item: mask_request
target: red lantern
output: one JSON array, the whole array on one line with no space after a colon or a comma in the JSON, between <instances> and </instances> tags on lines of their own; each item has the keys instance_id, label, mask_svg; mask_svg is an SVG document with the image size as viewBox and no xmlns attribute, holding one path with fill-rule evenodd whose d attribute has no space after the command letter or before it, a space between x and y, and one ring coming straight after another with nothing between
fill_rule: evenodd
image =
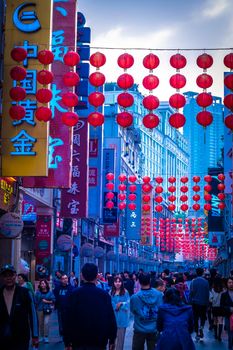
<instances>
[{"instance_id":1,"label":"red lantern","mask_svg":"<svg viewBox=\"0 0 233 350\"><path fill-rule=\"evenodd\" d=\"M64 104L66 106L72 108L70 107L75 107L78 103L78 97L75 93L71 92L67 92L62 94L62 101Z\"/></svg>"},{"instance_id":2,"label":"red lantern","mask_svg":"<svg viewBox=\"0 0 233 350\"><path fill-rule=\"evenodd\" d=\"M171 76L170 80L170 84L173 88L178 89L179 89L183 88L186 84L186 79L184 75L178 73L176 74L172 76Z\"/></svg>"},{"instance_id":3,"label":"red lantern","mask_svg":"<svg viewBox=\"0 0 233 350\"><path fill-rule=\"evenodd\" d=\"M173 204L169 204L168 206L168 210L173 211L175 210L176 206Z\"/></svg>"},{"instance_id":4,"label":"red lantern","mask_svg":"<svg viewBox=\"0 0 233 350\"><path fill-rule=\"evenodd\" d=\"M155 202L160 203L162 203L163 199L164 198L160 196L156 196L158 197L155 197Z\"/></svg>"},{"instance_id":5,"label":"red lantern","mask_svg":"<svg viewBox=\"0 0 233 350\"><path fill-rule=\"evenodd\" d=\"M199 85L197 86L203 89L206 89L212 86L213 82L213 78L209 75L205 73L204 73L200 75L199 75L196 80L196 84Z\"/></svg>"},{"instance_id":6,"label":"red lantern","mask_svg":"<svg viewBox=\"0 0 233 350\"><path fill-rule=\"evenodd\" d=\"M156 88L159 84L159 80L157 76L151 74L147 76L143 78L143 79L142 83L145 89L152 90Z\"/></svg>"},{"instance_id":7,"label":"red lantern","mask_svg":"<svg viewBox=\"0 0 233 350\"><path fill-rule=\"evenodd\" d=\"M70 72L65 73L63 76L63 83L68 87L72 87L78 85L80 81L80 79L79 75L75 72L70 71Z\"/></svg>"},{"instance_id":8,"label":"red lantern","mask_svg":"<svg viewBox=\"0 0 233 350\"><path fill-rule=\"evenodd\" d=\"M218 193L218 197L221 201L225 200L226 195L223 193Z\"/></svg>"},{"instance_id":9,"label":"red lantern","mask_svg":"<svg viewBox=\"0 0 233 350\"><path fill-rule=\"evenodd\" d=\"M130 175L128 179L129 181L134 183L135 181L136 183L137 177L134 175Z\"/></svg>"},{"instance_id":10,"label":"red lantern","mask_svg":"<svg viewBox=\"0 0 233 350\"><path fill-rule=\"evenodd\" d=\"M224 191L225 189L225 185L222 183L221 183L217 185L218 190L220 191Z\"/></svg>"},{"instance_id":11,"label":"red lantern","mask_svg":"<svg viewBox=\"0 0 233 350\"><path fill-rule=\"evenodd\" d=\"M186 186L181 186L180 191L184 193L188 192L188 187Z\"/></svg>"},{"instance_id":12,"label":"red lantern","mask_svg":"<svg viewBox=\"0 0 233 350\"><path fill-rule=\"evenodd\" d=\"M201 210L200 209L200 205L197 203L196 203L192 206L195 211Z\"/></svg>"},{"instance_id":13,"label":"red lantern","mask_svg":"<svg viewBox=\"0 0 233 350\"><path fill-rule=\"evenodd\" d=\"M180 199L182 202L186 202L188 200L188 196L186 195L182 195L181 194Z\"/></svg>"},{"instance_id":14,"label":"red lantern","mask_svg":"<svg viewBox=\"0 0 233 350\"><path fill-rule=\"evenodd\" d=\"M124 202L122 202L118 204L118 208L121 210L124 210L126 207L126 203Z\"/></svg>"},{"instance_id":15,"label":"red lantern","mask_svg":"<svg viewBox=\"0 0 233 350\"><path fill-rule=\"evenodd\" d=\"M146 193L150 193L152 189L152 186L148 183L144 184L142 186L142 191Z\"/></svg>"},{"instance_id":16,"label":"red lantern","mask_svg":"<svg viewBox=\"0 0 233 350\"><path fill-rule=\"evenodd\" d=\"M134 185L130 185L129 188L130 193L131 192L135 192L137 188L136 185L132 184Z\"/></svg>"},{"instance_id":17,"label":"red lantern","mask_svg":"<svg viewBox=\"0 0 233 350\"><path fill-rule=\"evenodd\" d=\"M37 90L36 94L36 98L38 102L42 103L46 103L50 102L52 98L52 94L51 90L43 88L38 90Z\"/></svg>"},{"instance_id":18,"label":"red lantern","mask_svg":"<svg viewBox=\"0 0 233 350\"><path fill-rule=\"evenodd\" d=\"M193 186L193 191L195 192L199 192L200 190L200 186L196 185Z\"/></svg>"},{"instance_id":19,"label":"red lantern","mask_svg":"<svg viewBox=\"0 0 233 350\"><path fill-rule=\"evenodd\" d=\"M136 209L136 204L134 203L129 203L128 206L129 209L133 211L134 210Z\"/></svg>"},{"instance_id":20,"label":"red lantern","mask_svg":"<svg viewBox=\"0 0 233 350\"><path fill-rule=\"evenodd\" d=\"M97 71L97 72L92 73L89 77L89 80L90 84L94 86L95 87L99 87L103 85L104 85L105 81L105 75L102 73Z\"/></svg>"},{"instance_id":21,"label":"red lantern","mask_svg":"<svg viewBox=\"0 0 233 350\"><path fill-rule=\"evenodd\" d=\"M20 47L16 47L11 50L11 58L16 61L19 62L23 61L27 56L27 52L24 48Z\"/></svg>"},{"instance_id":22,"label":"red lantern","mask_svg":"<svg viewBox=\"0 0 233 350\"><path fill-rule=\"evenodd\" d=\"M185 103L186 103L186 99L185 99L184 95L177 93L175 94L173 94L169 99L169 103L171 106L172 107L178 109L184 107Z\"/></svg>"},{"instance_id":23,"label":"red lantern","mask_svg":"<svg viewBox=\"0 0 233 350\"><path fill-rule=\"evenodd\" d=\"M125 54L120 55L118 58L117 62L119 67L124 68L122 69L127 69L133 66L134 62L134 59L132 55L127 53L123 53Z\"/></svg>"},{"instance_id":24,"label":"red lantern","mask_svg":"<svg viewBox=\"0 0 233 350\"><path fill-rule=\"evenodd\" d=\"M120 191L125 191L126 189L126 185L124 184L120 184L118 187Z\"/></svg>"},{"instance_id":25,"label":"red lantern","mask_svg":"<svg viewBox=\"0 0 233 350\"><path fill-rule=\"evenodd\" d=\"M154 114L150 113L143 117L143 121L142 119L143 125L147 128L152 129L158 126L158 125L160 121L158 116Z\"/></svg>"},{"instance_id":26,"label":"red lantern","mask_svg":"<svg viewBox=\"0 0 233 350\"><path fill-rule=\"evenodd\" d=\"M134 193L130 193L128 196L129 200L131 201L135 201L136 199L136 194Z\"/></svg>"},{"instance_id":27,"label":"red lantern","mask_svg":"<svg viewBox=\"0 0 233 350\"><path fill-rule=\"evenodd\" d=\"M119 181L122 182L126 181L126 175L124 174L120 174L118 177Z\"/></svg>"},{"instance_id":28,"label":"red lantern","mask_svg":"<svg viewBox=\"0 0 233 350\"><path fill-rule=\"evenodd\" d=\"M218 178L220 181L224 181L225 179L225 175L220 173L219 175L218 173Z\"/></svg>"},{"instance_id":29,"label":"red lantern","mask_svg":"<svg viewBox=\"0 0 233 350\"><path fill-rule=\"evenodd\" d=\"M92 112L92 113L88 115L88 120L89 124L90 124L94 127L101 126L104 122L104 118L103 114L102 114L98 112Z\"/></svg>"},{"instance_id":30,"label":"red lantern","mask_svg":"<svg viewBox=\"0 0 233 350\"><path fill-rule=\"evenodd\" d=\"M172 202L176 201L176 196L172 195L171 194L168 198L168 200Z\"/></svg>"},{"instance_id":31,"label":"red lantern","mask_svg":"<svg viewBox=\"0 0 233 350\"><path fill-rule=\"evenodd\" d=\"M106 206L108 209L112 209L114 206L114 205L113 201L109 200L108 200L106 204Z\"/></svg>"},{"instance_id":32,"label":"red lantern","mask_svg":"<svg viewBox=\"0 0 233 350\"><path fill-rule=\"evenodd\" d=\"M17 102L23 100L26 96L26 90L23 88L19 86L17 86L12 88L11 87L9 94L12 100L17 101Z\"/></svg>"},{"instance_id":33,"label":"red lantern","mask_svg":"<svg viewBox=\"0 0 233 350\"><path fill-rule=\"evenodd\" d=\"M199 201L200 199L200 195L196 194L194 195L193 196L193 200L195 201Z\"/></svg>"},{"instance_id":34,"label":"red lantern","mask_svg":"<svg viewBox=\"0 0 233 350\"><path fill-rule=\"evenodd\" d=\"M142 179L144 183L149 183L151 180L149 176L144 176Z\"/></svg>"},{"instance_id":35,"label":"red lantern","mask_svg":"<svg viewBox=\"0 0 233 350\"><path fill-rule=\"evenodd\" d=\"M161 205L157 205L156 204L155 209L157 212L162 212L163 208L163 206Z\"/></svg>"},{"instance_id":36,"label":"red lantern","mask_svg":"<svg viewBox=\"0 0 233 350\"><path fill-rule=\"evenodd\" d=\"M178 129L179 128L183 127L186 121L186 119L184 115L180 113L175 113L171 115L169 119L169 124L173 127Z\"/></svg>"},{"instance_id":37,"label":"red lantern","mask_svg":"<svg viewBox=\"0 0 233 350\"><path fill-rule=\"evenodd\" d=\"M118 194L119 201L120 200L122 201L126 199L126 194L122 193Z\"/></svg>"},{"instance_id":38,"label":"red lantern","mask_svg":"<svg viewBox=\"0 0 233 350\"><path fill-rule=\"evenodd\" d=\"M204 189L206 192L210 192L212 190L212 186L210 185L206 185L205 184Z\"/></svg>"},{"instance_id":39,"label":"red lantern","mask_svg":"<svg viewBox=\"0 0 233 350\"><path fill-rule=\"evenodd\" d=\"M129 127L133 122L133 118L132 114L131 114L128 112L122 112L117 114L117 122L120 126L125 127Z\"/></svg>"},{"instance_id":40,"label":"red lantern","mask_svg":"<svg viewBox=\"0 0 233 350\"><path fill-rule=\"evenodd\" d=\"M114 174L112 173L108 173L106 174L106 178L108 181L112 181L114 178Z\"/></svg>"},{"instance_id":41,"label":"red lantern","mask_svg":"<svg viewBox=\"0 0 233 350\"><path fill-rule=\"evenodd\" d=\"M134 98L133 95L127 92L124 92L120 94L117 97L117 101L119 105L125 108L132 106L134 102Z\"/></svg>"},{"instance_id":42,"label":"red lantern","mask_svg":"<svg viewBox=\"0 0 233 350\"><path fill-rule=\"evenodd\" d=\"M106 183L106 189L109 191L113 191L114 189L114 183L110 182Z\"/></svg>"},{"instance_id":43,"label":"red lantern","mask_svg":"<svg viewBox=\"0 0 233 350\"><path fill-rule=\"evenodd\" d=\"M42 50L38 52L38 59L40 63L44 65L48 65L52 63L54 60L54 54L49 50Z\"/></svg>"},{"instance_id":44,"label":"red lantern","mask_svg":"<svg viewBox=\"0 0 233 350\"><path fill-rule=\"evenodd\" d=\"M168 182L173 183L177 182L176 181L176 178L172 176L168 178Z\"/></svg>"},{"instance_id":45,"label":"red lantern","mask_svg":"<svg viewBox=\"0 0 233 350\"><path fill-rule=\"evenodd\" d=\"M211 204L210 203L206 203L205 205L204 203L204 208L206 211L210 211L212 208Z\"/></svg>"},{"instance_id":46,"label":"red lantern","mask_svg":"<svg viewBox=\"0 0 233 350\"><path fill-rule=\"evenodd\" d=\"M150 196L148 195L143 195L142 198L144 202L149 202L150 200Z\"/></svg>"},{"instance_id":47,"label":"red lantern","mask_svg":"<svg viewBox=\"0 0 233 350\"><path fill-rule=\"evenodd\" d=\"M105 98L103 93L95 91L96 92L92 92L88 97L88 100L91 105L92 105L96 108L97 108L102 105L104 104Z\"/></svg>"},{"instance_id":48,"label":"red lantern","mask_svg":"<svg viewBox=\"0 0 233 350\"><path fill-rule=\"evenodd\" d=\"M198 113L196 117L197 122L204 127L206 127L210 125L213 121L213 117L211 113L208 111L202 111Z\"/></svg>"},{"instance_id":49,"label":"red lantern","mask_svg":"<svg viewBox=\"0 0 233 350\"><path fill-rule=\"evenodd\" d=\"M20 120L24 118L26 113L26 109L22 106L18 105L13 105L15 106L11 106L11 108L9 110L10 117L14 120Z\"/></svg>"},{"instance_id":50,"label":"red lantern","mask_svg":"<svg viewBox=\"0 0 233 350\"><path fill-rule=\"evenodd\" d=\"M151 208L149 204L143 204L142 208L144 212L145 211L147 212L150 211L150 207Z\"/></svg>"},{"instance_id":51,"label":"red lantern","mask_svg":"<svg viewBox=\"0 0 233 350\"><path fill-rule=\"evenodd\" d=\"M203 69L207 69L211 67L213 63L213 59L212 56L207 54L208 53L203 53L202 55L198 56L197 61L196 61L198 66Z\"/></svg>"},{"instance_id":52,"label":"red lantern","mask_svg":"<svg viewBox=\"0 0 233 350\"><path fill-rule=\"evenodd\" d=\"M223 102L226 107L232 111L233 111L233 94L229 94L225 96Z\"/></svg>"},{"instance_id":53,"label":"red lantern","mask_svg":"<svg viewBox=\"0 0 233 350\"><path fill-rule=\"evenodd\" d=\"M155 181L159 184L161 184L163 182L163 178L160 176L159 176L155 178Z\"/></svg>"},{"instance_id":54,"label":"red lantern","mask_svg":"<svg viewBox=\"0 0 233 350\"><path fill-rule=\"evenodd\" d=\"M231 70L233 70L233 53L231 53L227 54L224 58L224 65L230 69Z\"/></svg>"},{"instance_id":55,"label":"red lantern","mask_svg":"<svg viewBox=\"0 0 233 350\"><path fill-rule=\"evenodd\" d=\"M206 201L211 201L212 197L211 194L207 193L204 195L205 202Z\"/></svg>"},{"instance_id":56,"label":"red lantern","mask_svg":"<svg viewBox=\"0 0 233 350\"><path fill-rule=\"evenodd\" d=\"M224 80L224 84L229 90L233 90L233 74L228 74L230 75L225 76Z\"/></svg>"},{"instance_id":57,"label":"red lantern","mask_svg":"<svg viewBox=\"0 0 233 350\"><path fill-rule=\"evenodd\" d=\"M73 112L66 112L62 114L62 120L63 124L68 125L66 126L72 127L76 125L77 124L79 119L77 114Z\"/></svg>"},{"instance_id":58,"label":"red lantern","mask_svg":"<svg viewBox=\"0 0 233 350\"><path fill-rule=\"evenodd\" d=\"M180 207L182 211L187 211L188 209L188 205L186 204L182 204Z\"/></svg>"},{"instance_id":59,"label":"red lantern","mask_svg":"<svg viewBox=\"0 0 233 350\"><path fill-rule=\"evenodd\" d=\"M51 120L52 118L52 113L51 109L47 107L42 106L38 108L37 108L35 112L35 117L36 115L37 120L46 122Z\"/></svg>"},{"instance_id":60,"label":"red lantern","mask_svg":"<svg viewBox=\"0 0 233 350\"><path fill-rule=\"evenodd\" d=\"M152 70L158 67L158 66L160 62L158 56L155 55L151 53L149 54L148 55L144 57L143 62L144 67L150 70Z\"/></svg>"},{"instance_id":61,"label":"red lantern","mask_svg":"<svg viewBox=\"0 0 233 350\"><path fill-rule=\"evenodd\" d=\"M211 105L213 101L213 99L211 95L211 94L204 92L199 94L198 95L196 99L197 104L201 107L205 108Z\"/></svg>"},{"instance_id":62,"label":"red lantern","mask_svg":"<svg viewBox=\"0 0 233 350\"><path fill-rule=\"evenodd\" d=\"M158 186L155 188L155 192L158 194L162 193L163 191L163 187L162 186Z\"/></svg>"},{"instance_id":63,"label":"red lantern","mask_svg":"<svg viewBox=\"0 0 233 350\"><path fill-rule=\"evenodd\" d=\"M193 176L193 181L197 183L200 182L200 176Z\"/></svg>"},{"instance_id":64,"label":"red lantern","mask_svg":"<svg viewBox=\"0 0 233 350\"><path fill-rule=\"evenodd\" d=\"M13 80L20 81L24 80L27 74L27 72L25 68L18 66L16 66L12 68L10 72L10 75Z\"/></svg>"},{"instance_id":65,"label":"red lantern","mask_svg":"<svg viewBox=\"0 0 233 350\"><path fill-rule=\"evenodd\" d=\"M144 97L142 102L143 102L144 109L145 108L149 110L152 110L158 108L159 104L159 100L156 96L150 95L145 97Z\"/></svg>"},{"instance_id":66,"label":"red lantern","mask_svg":"<svg viewBox=\"0 0 233 350\"><path fill-rule=\"evenodd\" d=\"M80 60L80 57L78 53L74 51L70 51L68 52L64 55L63 60L66 65L70 67L73 67L79 64Z\"/></svg>"},{"instance_id":67,"label":"red lantern","mask_svg":"<svg viewBox=\"0 0 233 350\"><path fill-rule=\"evenodd\" d=\"M117 84L121 89L126 90L132 87L134 83L134 79L133 79L132 75L128 74L129 73L125 73L121 75L120 75L117 80Z\"/></svg>"},{"instance_id":68,"label":"red lantern","mask_svg":"<svg viewBox=\"0 0 233 350\"><path fill-rule=\"evenodd\" d=\"M224 202L220 202L218 205L218 207L220 210L224 210L224 209L226 206Z\"/></svg>"},{"instance_id":69,"label":"red lantern","mask_svg":"<svg viewBox=\"0 0 233 350\"><path fill-rule=\"evenodd\" d=\"M211 182L212 180L212 179L211 175L206 175L204 178L205 181L207 182Z\"/></svg>"},{"instance_id":70,"label":"red lantern","mask_svg":"<svg viewBox=\"0 0 233 350\"><path fill-rule=\"evenodd\" d=\"M174 68L178 70L179 69L181 69L185 67L187 62L186 58L182 55L177 53L177 54L174 55L170 57L170 65Z\"/></svg>"},{"instance_id":71,"label":"red lantern","mask_svg":"<svg viewBox=\"0 0 233 350\"><path fill-rule=\"evenodd\" d=\"M52 72L47 70L42 70L37 73L37 80L40 84L45 85L51 84L53 80L54 76Z\"/></svg>"},{"instance_id":72,"label":"red lantern","mask_svg":"<svg viewBox=\"0 0 233 350\"><path fill-rule=\"evenodd\" d=\"M174 186L169 186L168 189L168 191L172 193L176 191L176 187Z\"/></svg>"},{"instance_id":73,"label":"red lantern","mask_svg":"<svg viewBox=\"0 0 233 350\"><path fill-rule=\"evenodd\" d=\"M224 122L227 128L229 128L232 132L233 130L233 114L228 115L225 119Z\"/></svg>"},{"instance_id":74,"label":"red lantern","mask_svg":"<svg viewBox=\"0 0 233 350\"><path fill-rule=\"evenodd\" d=\"M112 192L107 192L105 197L107 198L105 199L112 200L114 197L114 193Z\"/></svg>"},{"instance_id":75,"label":"red lantern","mask_svg":"<svg viewBox=\"0 0 233 350\"><path fill-rule=\"evenodd\" d=\"M106 59L105 55L100 52L97 52L93 54L90 57L90 64L95 67L98 68L99 68L105 64L106 63Z\"/></svg>"}]
</instances>

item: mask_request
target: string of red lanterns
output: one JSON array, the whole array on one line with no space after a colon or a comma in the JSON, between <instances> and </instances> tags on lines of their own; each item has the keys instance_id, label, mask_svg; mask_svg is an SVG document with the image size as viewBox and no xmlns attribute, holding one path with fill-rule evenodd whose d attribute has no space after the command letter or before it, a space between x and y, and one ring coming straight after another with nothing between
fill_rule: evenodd
<instances>
[{"instance_id":1,"label":"string of red lanterns","mask_svg":"<svg viewBox=\"0 0 233 350\"><path fill-rule=\"evenodd\" d=\"M21 81L26 78L27 71L22 67L18 65L18 66L13 67L10 72L10 75L12 79L16 81L16 87L11 88L9 93L12 100L13 100L15 104L10 107L9 112L10 117L14 120L20 120L24 118L26 114L26 109L22 106L20 105L20 101L22 101L26 96L26 90L20 86L20 81ZM11 58L19 64L27 57L27 52L24 48L16 47L11 50Z\"/></svg>"},{"instance_id":2,"label":"string of red lanterns","mask_svg":"<svg viewBox=\"0 0 233 350\"><path fill-rule=\"evenodd\" d=\"M105 82L105 78L104 74L99 71L100 67L102 67L106 62L106 58L104 54L100 52L96 52L91 55L90 60L90 64L97 69L96 70L96 71L90 75L89 80L90 84L94 86L96 91L91 93L88 97L89 102L95 109L96 110L88 115L88 120L89 124L95 127L101 126L104 122L104 116L102 113L98 112L98 108L104 104L105 98L102 92L98 91L99 88L103 86Z\"/></svg>"},{"instance_id":3,"label":"string of red lanterns","mask_svg":"<svg viewBox=\"0 0 233 350\"><path fill-rule=\"evenodd\" d=\"M233 53L231 53L225 56L223 61L225 66L230 69L230 73L225 76L224 80L224 84L228 90L229 89L231 92L231 93L225 96L224 101L223 101L226 108L228 108L232 113L233 109L233 100L232 96L233 88L233 72L232 74L233 66ZM231 113L226 116L224 122L227 128L229 128L233 133L233 114Z\"/></svg>"}]
</instances>

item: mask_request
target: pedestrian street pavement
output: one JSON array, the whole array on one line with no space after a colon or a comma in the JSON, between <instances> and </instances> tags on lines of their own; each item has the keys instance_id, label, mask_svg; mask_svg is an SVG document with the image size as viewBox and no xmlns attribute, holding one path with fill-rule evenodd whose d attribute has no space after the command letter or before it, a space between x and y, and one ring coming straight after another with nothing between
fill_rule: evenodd
<instances>
[{"instance_id":1,"label":"pedestrian street pavement","mask_svg":"<svg viewBox=\"0 0 233 350\"><path fill-rule=\"evenodd\" d=\"M227 336L225 332L223 332L223 337L222 343L214 339L213 332L208 330L208 328L206 325L204 332L204 337L203 341L199 341L198 344L194 339L196 350L228 350L227 343ZM44 344L40 343L39 350L64 350L64 346L59 336L58 331L58 327L56 311L51 315L50 324L50 329L49 344ZM132 346L133 325L133 321L131 321L130 325L127 329L125 339L124 350L131 350ZM193 339L195 338L195 334L193 332Z\"/></svg>"}]
</instances>

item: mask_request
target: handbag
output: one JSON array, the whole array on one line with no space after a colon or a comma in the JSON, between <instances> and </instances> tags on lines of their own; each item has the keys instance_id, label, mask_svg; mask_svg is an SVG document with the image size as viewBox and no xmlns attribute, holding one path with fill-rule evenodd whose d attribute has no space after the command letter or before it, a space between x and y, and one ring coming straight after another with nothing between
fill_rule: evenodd
<instances>
[{"instance_id":1,"label":"handbag","mask_svg":"<svg viewBox=\"0 0 233 350\"><path fill-rule=\"evenodd\" d=\"M47 304L43 306L43 311L44 315L50 315L52 312L53 308L51 304Z\"/></svg>"}]
</instances>

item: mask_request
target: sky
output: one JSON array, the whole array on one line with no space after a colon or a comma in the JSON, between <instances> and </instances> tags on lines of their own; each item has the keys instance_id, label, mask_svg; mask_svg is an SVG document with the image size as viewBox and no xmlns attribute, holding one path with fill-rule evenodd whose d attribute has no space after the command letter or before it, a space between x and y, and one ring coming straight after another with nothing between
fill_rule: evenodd
<instances>
[{"instance_id":1,"label":"sky","mask_svg":"<svg viewBox=\"0 0 233 350\"><path fill-rule=\"evenodd\" d=\"M83 13L86 18L86 26L91 27L91 47L97 47L90 52L100 51L106 55L107 63L101 70L105 75L107 82L116 81L118 76L124 72L117 66L117 57L124 52L128 52L134 56L135 64L127 71L134 76L135 83L139 84L139 90L144 94L149 94L143 88L141 82L144 76L148 75L148 70L142 66L143 57L152 52L160 57L160 65L152 72L159 77L160 83L153 93L161 100L167 100L175 91L169 86L169 77L175 73L175 69L170 66L169 61L170 56L178 52L186 56L188 62L186 67L180 71L186 76L187 84L180 92L191 91L202 92L196 85L196 77L203 72L196 64L196 58L205 51L214 57L214 64L207 72L213 76L214 82L212 86L208 91L217 96L223 96L223 72L229 70L223 66L223 57L228 53L233 51L228 50L208 51L209 48L233 48L233 23L232 19L233 7L233 0L145 0L141 1L135 0L78 0L78 10ZM106 50L98 47L121 48L118 50L112 49ZM129 50L129 48L139 48L145 50ZM183 49L193 49L187 52ZM169 52L168 49L175 49Z\"/></svg>"}]
</instances>

